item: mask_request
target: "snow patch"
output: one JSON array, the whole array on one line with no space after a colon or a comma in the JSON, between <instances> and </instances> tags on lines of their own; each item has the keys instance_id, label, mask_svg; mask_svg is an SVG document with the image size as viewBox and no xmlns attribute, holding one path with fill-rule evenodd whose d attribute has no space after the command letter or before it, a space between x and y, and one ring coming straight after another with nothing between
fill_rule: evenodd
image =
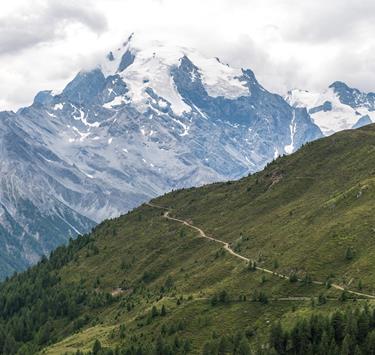
<instances>
[{"instance_id":1,"label":"snow patch","mask_svg":"<svg viewBox=\"0 0 375 355\"><path fill-rule=\"evenodd\" d=\"M100 126L100 123L98 122L91 123L87 121L87 119L83 110L79 109L78 108L79 116L77 116L73 114L73 118L78 121L81 121L85 126L92 127L96 127L96 128ZM75 114L77 112L77 108L75 107L74 106L75 110Z\"/></svg>"},{"instance_id":2,"label":"snow patch","mask_svg":"<svg viewBox=\"0 0 375 355\"><path fill-rule=\"evenodd\" d=\"M62 110L64 105L61 103L57 103L59 104L56 104L53 106L53 110L56 110L54 111L58 110Z\"/></svg>"},{"instance_id":3,"label":"snow patch","mask_svg":"<svg viewBox=\"0 0 375 355\"><path fill-rule=\"evenodd\" d=\"M372 122L375 122L375 111L370 111L365 107L352 108L351 106L343 104L332 88L329 88L321 93L317 93L295 89L289 92L286 99L292 106L299 107L305 107L309 110L321 106L326 102L330 102L332 106L332 110L313 112L310 114L315 124L319 126L323 133L323 134L327 136L339 131L352 128L353 125L357 122L360 117L367 115L369 116Z\"/></svg>"},{"instance_id":4,"label":"snow patch","mask_svg":"<svg viewBox=\"0 0 375 355\"><path fill-rule=\"evenodd\" d=\"M125 103L126 103L126 98L123 96L116 96L113 100L102 105L104 108L111 109L116 106L119 106Z\"/></svg>"},{"instance_id":5,"label":"snow patch","mask_svg":"<svg viewBox=\"0 0 375 355\"><path fill-rule=\"evenodd\" d=\"M292 154L295 149L294 142L294 138L296 131L295 112L293 109L293 114L291 123L289 129L290 127L290 139L291 143L289 145L285 145L284 149L287 154Z\"/></svg>"},{"instance_id":6,"label":"snow patch","mask_svg":"<svg viewBox=\"0 0 375 355\"><path fill-rule=\"evenodd\" d=\"M203 84L208 94L212 97L217 97L221 96L232 100L242 96L248 96L251 94L248 87L246 85L246 81L241 81L240 78L243 74L241 69L233 68L220 62L217 58L205 58L203 57L195 51L191 51L188 55L189 59L199 68L199 72L201 75Z\"/></svg>"}]
</instances>

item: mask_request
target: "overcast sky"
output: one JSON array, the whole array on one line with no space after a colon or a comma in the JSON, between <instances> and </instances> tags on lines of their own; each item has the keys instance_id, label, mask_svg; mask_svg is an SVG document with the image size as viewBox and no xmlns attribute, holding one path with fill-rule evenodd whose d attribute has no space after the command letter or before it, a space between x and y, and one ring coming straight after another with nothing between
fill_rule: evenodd
<instances>
[{"instance_id":1,"label":"overcast sky","mask_svg":"<svg viewBox=\"0 0 375 355\"><path fill-rule=\"evenodd\" d=\"M15 109L30 103L37 92L44 89L60 90L80 69L92 66L105 53L114 48L133 32L157 39L167 39L185 46L195 47L206 55L218 57L223 61L238 67L247 67L253 69L260 82L269 90L283 94L290 88L299 88L311 90L322 90L335 80L341 80L364 91L375 91L375 0L62 0L0 0L0 110Z\"/></svg>"}]
</instances>

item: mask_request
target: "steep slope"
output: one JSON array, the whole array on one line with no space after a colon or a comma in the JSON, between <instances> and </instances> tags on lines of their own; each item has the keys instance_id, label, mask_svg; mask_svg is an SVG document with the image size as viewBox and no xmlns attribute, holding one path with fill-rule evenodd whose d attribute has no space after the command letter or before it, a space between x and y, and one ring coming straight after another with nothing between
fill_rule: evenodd
<instances>
[{"instance_id":1,"label":"steep slope","mask_svg":"<svg viewBox=\"0 0 375 355\"><path fill-rule=\"evenodd\" d=\"M0 243L1 247L0 258L0 278L2 279L15 270L21 270L38 261L41 255L46 254L71 237L88 230L95 224L92 220L82 215L62 202L59 196L64 193L77 194L80 189L79 184L83 182L82 174L76 169L60 159L43 144L35 139L35 136L29 134L19 123L14 113L0 113L0 149L1 153L0 176Z\"/></svg>"},{"instance_id":2,"label":"steep slope","mask_svg":"<svg viewBox=\"0 0 375 355\"><path fill-rule=\"evenodd\" d=\"M375 126L371 125L355 130L342 132L306 145L294 154L277 159L260 172L240 180L175 191L158 198L121 217L101 223L90 236L81 237L53 253L50 259L2 284L0 290L0 306L1 325L7 344L22 348L25 353L48 345L46 353L55 354L91 349L95 339L100 339L103 346L128 350L132 353L147 353L156 347L174 345L189 342L185 349L180 345L174 353L201 353L204 343L239 332L238 336L223 341L234 347L236 337L244 344L249 343L253 350L268 349L268 335L271 324L281 320L286 327L291 327L300 316L307 316L315 312L329 314L350 297L370 299L375 295L374 221L373 213L375 152L374 148ZM20 322L26 326L21 334L15 325ZM345 289L359 294L342 293ZM257 262L249 264L246 259Z\"/></svg>"},{"instance_id":3,"label":"steep slope","mask_svg":"<svg viewBox=\"0 0 375 355\"><path fill-rule=\"evenodd\" d=\"M302 107L306 108L316 124L317 124L326 136L344 129L357 128L375 122L375 93L363 93L357 89L348 87L345 83L337 81L330 85L328 89L321 93L317 93L295 89L289 92L286 99L293 107Z\"/></svg>"},{"instance_id":4,"label":"steep slope","mask_svg":"<svg viewBox=\"0 0 375 355\"><path fill-rule=\"evenodd\" d=\"M71 236L88 231L95 222L119 215L149 199L172 189L237 178L260 169L274 157L295 151L303 143L320 137L321 133L304 108L293 108L280 97L267 91L259 84L251 71L232 68L216 59L206 58L193 50L158 42L146 43L141 39L131 37L114 52L110 52L103 62L91 70L80 72L58 95L48 91L39 92L30 107L20 109L17 113L1 113L3 133L6 137L18 136L14 143L4 140L0 158L2 162L2 187L0 194L12 223L2 223L1 237L4 245L4 274L24 267ZM26 214L42 215L34 225ZM32 202L26 209L24 200ZM15 232L14 241L7 241ZM50 220L60 221L57 225Z\"/></svg>"},{"instance_id":5,"label":"steep slope","mask_svg":"<svg viewBox=\"0 0 375 355\"><path fill-rule=\"evenodd\" d=\"M158 203L172 207L176 214L186 219L193 220L196 225L202 225L208 233L214 234L220 239L234 243L239 237L239 232L250 239L242 244L246 251L245 255L254 258L261 257L263 265L271 267L275 258L285 274L292 272L302 273L307 272L312 276L324 280L331 275L337 275L339 281L356 285L361 278L365 290L375 293L372 283L374 276L370 270L373 262L373 226L375 222L371 213L373 205L373 179L375 158L373 150L374 125L362 129L337 133L330 138L310 143L295 154L280 159L270 164L264 171L232 184L210 185L201 189L176 192ZM351 262L345 262L345 255L348 248L353 248L358 258Z\"/></svg>"}]
</instances>

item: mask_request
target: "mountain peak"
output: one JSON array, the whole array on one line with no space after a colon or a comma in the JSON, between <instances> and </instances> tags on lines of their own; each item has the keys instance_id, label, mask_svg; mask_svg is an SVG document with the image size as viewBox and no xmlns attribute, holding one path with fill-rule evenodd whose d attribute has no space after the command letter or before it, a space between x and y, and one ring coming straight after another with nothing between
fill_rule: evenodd
<instances>
[{"instance_id":1,"label":"mountain peak","mask_svg":"<svg viewBox=\"0 0 375 355\"><path fill-rule=\"evenodd\" d=\"M172 74L180 66L182 58L188 58L195 68L195 76L189 79L194 80L200 80L206 93L211 97L222 97L228 99L237 99L238 97L250 95L249 82L255 83L250 77L247 72L223 63L217 57L209 58L203 55L194 49L173 44L169 41L153 40L140 36L132 34L124 43L115 50L111 51L99 66L105 77L118 76L125 84L128 90L126 96L141 112L145 112L149 107L149 101L159 97L166 101L174 114L180 116L191 111L192 107L185 102L176 88L177 84ZM122 95L114 102L126 101Z\"/></svg>"},{"instance_id":2,"label":"mountain peak","mask_svg":"<svg viewBox=\"0 0 375 355\"><path fill-rule=\"evenodd\" d=\"M333 82L330 86L329 84L329 88L335 89L333 90L335 91L339 91L345 89L343 90L348 90L350 89L348 85L345 83L341 81L337 81Z\"/></svg>"}]
</instances>

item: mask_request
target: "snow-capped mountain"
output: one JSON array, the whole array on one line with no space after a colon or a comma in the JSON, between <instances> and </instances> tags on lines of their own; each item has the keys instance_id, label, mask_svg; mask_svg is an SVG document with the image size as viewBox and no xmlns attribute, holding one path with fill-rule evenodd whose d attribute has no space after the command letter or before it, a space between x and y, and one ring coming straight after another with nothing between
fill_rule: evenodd
<instances>
[{"instance_id":1,"label":"snow-capped mountain","mask_svg":"<svg viewBox=\"0 0 375 355\"><path fill-rule=\"evenodd\" d=\"M329 135L341 130L347 129L356 128L375 122L375 93L364 93L356 89L348 87L345 83L337 81L330 85L328 89L321 93L310 92L297 89L291 90L285 99L294 107L306 107L315 124L319 126L322 131L325 135Z\"/></svg>"},{"instance_id":2,"label":"snow-capped mountain","mask_svg":"<svg viewBox=\"0 0 375 355\"><path fill-rule=\"evenodd\" d=\"M206 58L194 50L157 42L145 42L140 39L131 37L95 67L79 73L58 95L45 90L37 94L32 105L21 109L16 113L4 112L0 114L1 133L0 150L2 181L0 195L2 208L0 234L3 255L0 259L0 268L3 276L13 269L22 268L76 233L83 233L100 220L121 214L154 196L172 189L241 177L262 168L267 162L284 153L291 153L304 143L322 136L320 129L312 121L305 108L292 107L280 96L269 92L258 83L252 71L230 67L216 58Z\"/></svg>"}]
</instances>

